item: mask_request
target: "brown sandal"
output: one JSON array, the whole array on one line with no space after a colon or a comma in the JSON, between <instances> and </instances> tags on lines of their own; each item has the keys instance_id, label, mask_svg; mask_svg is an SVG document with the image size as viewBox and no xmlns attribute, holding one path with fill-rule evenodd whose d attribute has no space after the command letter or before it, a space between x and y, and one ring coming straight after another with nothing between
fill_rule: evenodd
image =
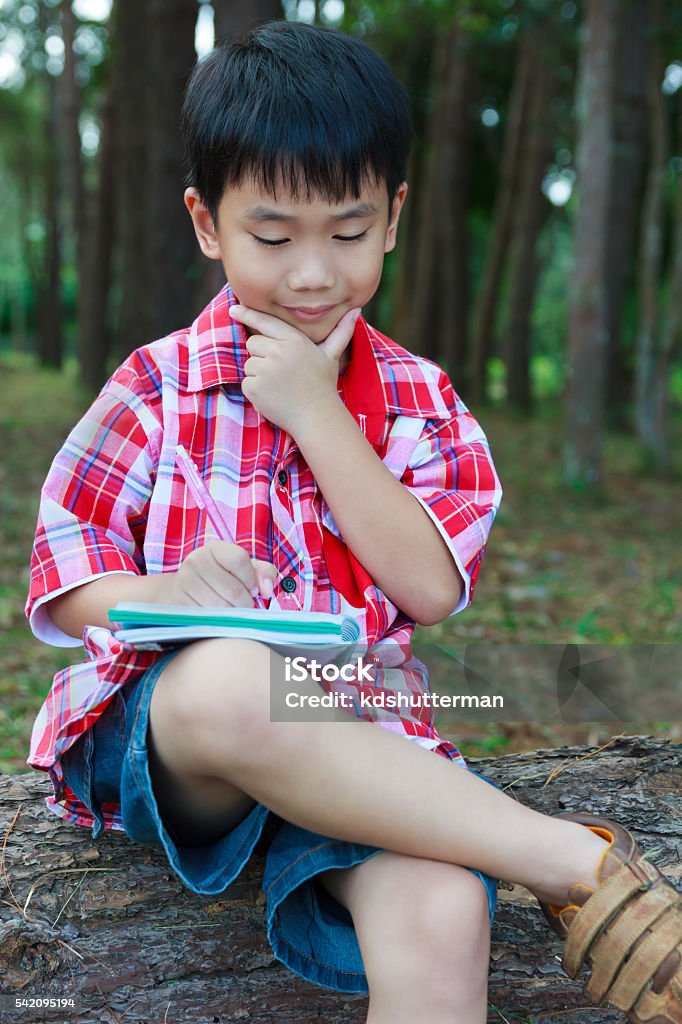
<instances>
[{"instance_id":1,"label":"brown sandal","mask_svg":"<svg viewBox=\"0 0 682 1024\"><path fill-rule=\"evenodd\" d=\"M649 862L629 831L611 820L582 813L555 816L577 822L602 836L609 843L595 872L601 884L596 890L579 883L569 889L570 904L562 908L538 900L548 923L565 942L562 964L570 977L576 978L585 959L593 969L584 991L598 1005L608 1004L625 1011L631 1024L682 1024L682 896L659 870Z\"/></svg>"}]
</instances>

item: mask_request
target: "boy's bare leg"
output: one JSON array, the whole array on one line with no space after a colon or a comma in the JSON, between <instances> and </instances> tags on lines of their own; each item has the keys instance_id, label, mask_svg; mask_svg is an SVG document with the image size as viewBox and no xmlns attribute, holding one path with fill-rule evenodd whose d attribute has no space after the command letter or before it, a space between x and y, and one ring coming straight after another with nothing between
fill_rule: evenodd
<instances>
[{"instance_id":1,"label":"boy's bare leg","mask_svg":"<svg viewBox=\"0 0 682 1024\"><path fill-rule=\"evenodd\" d=\"M475 775L379 727L340 710L337 714L343 721L326 721L327 709L313 722L272 722L270 718L270 651L259 643L235 640L207 640L192 644L170 661L155 687L150 714L150 727L159 761L182 782L191 807L191 794L215 777L203 806L216 808L215 826L222 812L235 813L235 788L293 823L334 838L382 847L399 853L473 867L504 880L524 884L549 903L566 904L569 886L579 881L596 887L595 868L606 845L603 839L579 825L539 813L514 800ZM273 671L272 684L284 686L284 673ZM308 679L311 694L323 692L315 681Z\"/></svg>"},{"instance_id":2,"label":"boy's bare leg","mask_svg":"<svg viewBox=\"0 0 682 1024\"><path fill-rule=\"evenodd\" d=\"M487 893L480 879L464 867L385 851L365 862L348 869L329 871L328 875L345 875L350 883L345 892L360 947L370 993L367 1024L411 1024L421 1020L434 1024L485 1024L487 1017L488 976L490 952L490 925Z\"/></svg>"}]
</instances>

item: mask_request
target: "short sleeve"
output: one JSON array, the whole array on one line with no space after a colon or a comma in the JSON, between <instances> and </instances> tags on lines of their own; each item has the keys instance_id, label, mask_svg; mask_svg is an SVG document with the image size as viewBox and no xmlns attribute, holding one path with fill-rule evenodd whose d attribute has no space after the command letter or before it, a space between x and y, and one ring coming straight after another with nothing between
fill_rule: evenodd
<instances>
[{"instance_id":1,"label":"short sleeve","mask_svg":"<svg viewBox=\"0 0 682 1024\"><path fill-rule=\"evenodd\" d=\"M439 388L452 416L447 420L427 421L415 445L401 480L427 512L447 545L462 577L464 588L460 601L448 617L456 614L471 603L489 533L502 498L502 489L494 466L485 434L443 373Z\"/></svg>"},{"instance_id":2,"label":"short sleeve","mask_svg":"<svg viewBox=\"0 0 682 1024\"><path fill-rule=\"evenodd\" d=\"M71 432L53 461L41 492L37 526L30 567L30 584L26 608L32 630L38 638L57 646L77 646L82 642L61 632L51 621L44 606L48 600L85 581L114 572L140 574L144 572L143 543L156 463L152 443L156 421L140 396L114 377L108 383L83 417Z\"/></svg>"}]
</instances>

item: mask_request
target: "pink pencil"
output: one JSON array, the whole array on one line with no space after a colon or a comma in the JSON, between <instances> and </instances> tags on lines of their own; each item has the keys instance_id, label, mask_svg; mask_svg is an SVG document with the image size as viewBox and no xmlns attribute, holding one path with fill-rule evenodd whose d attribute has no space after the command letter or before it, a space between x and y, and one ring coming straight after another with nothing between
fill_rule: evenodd
<instances>
[{"instance_id":1,"label":"pink pencil","mask_svg":"<svg viewBox=\"0 0 682 1024\"><path fill-rule=\"evenodd\" d=\"M236 543L231 534L230 530L195 465L182 445L178 444L176 448L176 463L198 507L205 511L219 538L232 544ZM256 597L256 604L262 608L266 607L259 591Z\"/></svg>"}]
</instances>

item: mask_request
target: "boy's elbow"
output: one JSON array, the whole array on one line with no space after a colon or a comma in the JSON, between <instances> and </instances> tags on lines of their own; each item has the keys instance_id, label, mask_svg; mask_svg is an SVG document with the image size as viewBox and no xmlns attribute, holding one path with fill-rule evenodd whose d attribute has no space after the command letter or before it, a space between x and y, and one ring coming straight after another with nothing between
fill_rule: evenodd
<instances>
[{"instance_id":1,"label":"boy's elbow","mask_svg":"<svg viewBox=\"0 0 682 1024\"><path fill-rule=\"evenodd\" d=\"M446 611L442 605L427 614L422 614L415 618L416 625L427 627L436 625L443 621L450 613L456 605L452 604Z\"/></svg>"},{"instance_id":2,"label":"boy's elbow","mask_svg":"<svg viewBox=\"0 0 682 1024\"><path fill-rule=\"evenodd\" d=\"M448 587L444 593L437 595L438 601L433 600L434 594L427 595L430 599L428 604L421 610L419 615L414 617L416 624L423 626L430 626L437 625L449 616L457 606L461 598L464 588L463 582L459 576L455 587Z\"/></svg>"}]
</instances>

